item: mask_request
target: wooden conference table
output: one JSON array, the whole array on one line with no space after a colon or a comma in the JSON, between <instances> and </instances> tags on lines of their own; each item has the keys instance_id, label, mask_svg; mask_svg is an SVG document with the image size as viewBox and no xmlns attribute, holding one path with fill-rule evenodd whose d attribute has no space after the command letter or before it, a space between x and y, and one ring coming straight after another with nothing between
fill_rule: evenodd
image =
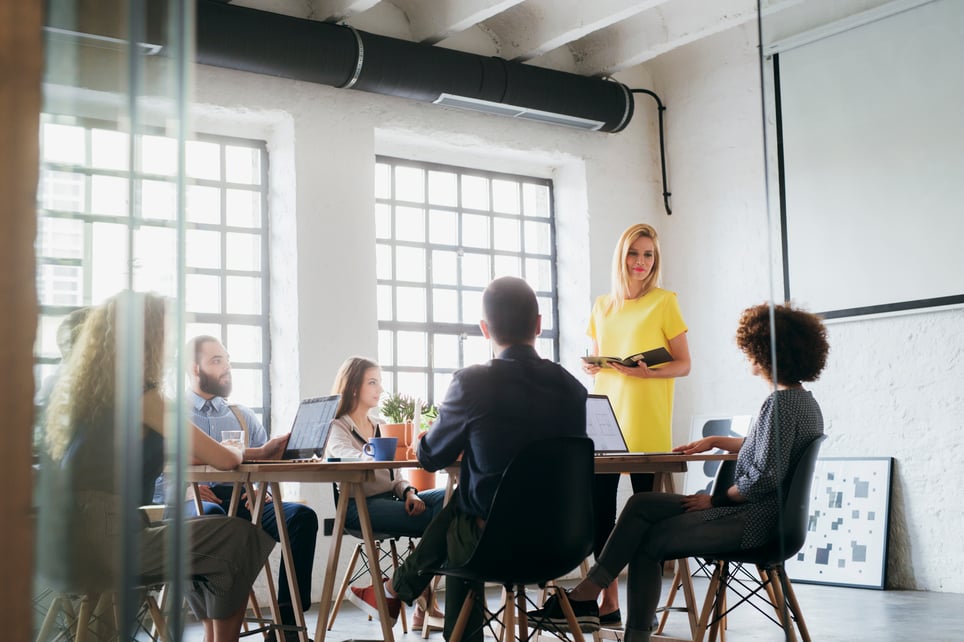
<instances>
[{"instance_id":1,"label":"wooden conference table","mask_svg":"<svg viewBox=\"0 0 964 642\"><path fill-rule=\"evenodd\" d=\"M338 482L341 488L320 603L314 641L324 642L330 613L349 499L355 499L366 552L370 559L378 559L370 518L360 483L373 480L375 471L388 468L418 468L417 461L385 461L327 462L321 460L309 462L246 463L231 471L221 471L208 466L188 466L185 479L190 482L233 483L237 486L246 485L251 492L251 484L257 484L257 490L249 494L255 498L255 506L251 512L254 520L259 522L267 492L271 495L275 508L283 561L286 567L292 601L298 602L300 594L291 556L290 542L282 507L281 482L318 483ZM652 473L656 475L655 490L673 492L672 474L686 472L688 462L719 461L736 457L729 454L670 455L660 454L626 454L596 457L596 473ZM373 578L384 642L394 642L392 627L387 616L388 608L381 582ZM294 612L302 642L308 639L302 609L295 603ZM278 610L272 574L268 572L268 585L277 625ZM237 508L237 491L229 509L229 515ZM456 466L449 472L458 472Z\"/></svg>"}]
</instances>

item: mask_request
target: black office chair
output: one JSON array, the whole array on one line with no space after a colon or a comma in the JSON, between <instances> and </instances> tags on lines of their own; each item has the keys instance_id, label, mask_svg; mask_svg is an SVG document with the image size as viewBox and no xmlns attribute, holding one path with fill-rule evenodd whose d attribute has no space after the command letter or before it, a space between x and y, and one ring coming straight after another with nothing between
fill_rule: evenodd
<instances>
[{"instance_id":1,"label":"black office chair","mask_svg":"<svg viewBox=\"0 0 964 642\"><path fill-rule=\"evenodd\" d=\"M807 533L810 493L816 459L825 436L821 436L809 444L801 454L791 475L783 487L784 503L779 524L768 542L761 546L733 553L702 555L715 566L694 639L700 641L709 627L710 641L716 640L721 627L725 627L725 616L741 604L748 603L783 629L787 640L796 640L795 626L804 642L810 642L810 637L803 615L784 567L784 562L803 548ZM724 462L717 477L714 493L723 492L733 483L735 462ZM727 591L737 594L741 598L732 606L727 605ZM743 565L755 565L758 576L746 570ZM769 608L775 609L779 621L769 614ZM766 611L755 601L763 600Z\"/></svg>"},{"instance_id":2,"label":"black office chair","mask_svg":"<svg viewBox=\"0 0 964 642\"><path fill-rule=\"evenodd\" d=\"M463 605L449 642L460 642L470 615L478 600L487 626L501 616L504 630L511 632L517 620L520 641L529 639L526 605L537 606L525 596L524 585L537 585L541 587L572 570L591 553L594 535L593 525L592 485L594 469L592 440L586 438L564 437L532 442L519 452L503 474L479 541L469 560L460 567L444 566L431 572L477 583L484 582L500 583L505 589L503 602L495 612L484 610L484 595L476 595L472 589ZM583 642L583 637L564 591L558 590L561 605L568 618L571 631L578 642Z\"/></svg>"}]
</instances>

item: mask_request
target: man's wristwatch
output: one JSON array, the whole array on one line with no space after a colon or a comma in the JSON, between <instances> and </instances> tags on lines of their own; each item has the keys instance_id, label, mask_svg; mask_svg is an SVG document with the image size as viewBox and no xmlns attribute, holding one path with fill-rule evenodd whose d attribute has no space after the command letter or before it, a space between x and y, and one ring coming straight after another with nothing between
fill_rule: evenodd
<instances>
[{"instance_id":1,"label":"man's wristwatch","mask_svg":"<svg viewBox=\"0 0 964 642\"><path fill-rule=\"evenodd\" d=\"M402 496L404 500L407 496L408 492L411 491L417 494L418 490L413 486L407 486L404 490Z\"/></svg>"}]
</instances>

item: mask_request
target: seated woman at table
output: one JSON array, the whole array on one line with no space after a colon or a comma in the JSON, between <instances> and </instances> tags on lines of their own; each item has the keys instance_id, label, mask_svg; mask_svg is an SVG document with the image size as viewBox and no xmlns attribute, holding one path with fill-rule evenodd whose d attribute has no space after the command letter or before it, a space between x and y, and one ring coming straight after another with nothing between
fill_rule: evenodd
<instances>
[{"instance_id":1,"label":"seated woman at table","mask_svg":"<svg viewBox=\"0 0 964 642\"><path fill-rule=\"evenodd\" d=\"M829 349L825 327L817 316L788 305L775 305L776 363L771 358L770 306L765 303L743 311L736 337L737 343L748 359L751 374L759 377L772 389L745 438L710 436L673 449L688 455L719 448L738 453L734 484L728 489L725 504L713 505L710 494L684 495L644 492L631 496L596 563L582 581L568 593L577 617L582 622L598 621L597 595L628 565L628 592L629 614L624 639L628 642L649 641L660 593L662 560L739 551L764 544L775 526L779 511L778 488L808 445L823 434L823 415L811 393L803 388L801 383L815 381L823 370ZM541 610L530 613L532 618L546 618L562 628L567 625L558 602L553 596Z\"/></svg>"},{"instance_id":2,"label":"seated woman at table","mask_svg":"<svg viewBox=\"0 0 964 642\"><path fill-rule=\"evenodd\" d=\"M360 357L351 357L341 365L331 392L342 396L332 423L326 449L326 457L346 459L371 459L362 450L371 438L380 436L379 426L370 416L371 411L377 407L383 392L380 368L374 361ZM443 507L444 489L415 489L399 469L384 469L376 471L374 480L362 484L373 531L418 537ZM417 601L413 622L417 628L424 617L428 605L432 604L431 594L428 592ZM346 524L350 529L361 529L357 508L352 498L349 502ZM357 595L366 590L353 588L348 599L368 612L371 606ZM432 617L441 615L433 608Z\"/></svg>"},{"instance_id":3,"label":"seated woman at table","mask_svg":"<svg viewBox=\"0 0 964 642\"><path fill-rule=\"evenodd\" d=\"M91 311L71 353L62 368L48 408L41 461L39 513L41 546L38 552L40 573L58 589L88 592L115 591L124 587L124 574L131 573L137 583L157 583L166 580L169 524L126 518L117 468L122 456L120 430L128 431L142 460L132 500L143 506L151 502L154 482L164 466L164 436L171 427L165 419L165 400L163 396L165 300L157 295L122 292ZM247 521L225 517L202 517L185 521L186 555L191 582L186 583L186 599L197 617L203 621L206 642L237 642L251 587L275 543L262 529ZM123 327L134 307L137 313L129 318L143 318L143 362L127 383L141 400L141 426L116 426L117 408L125 393L117 371L126 356L118 351L118 327ZM189 426L192 461L224 470L235 468L242 461L241 451L221 445L195 427ZM133 541L135 569L123 566L119 553L125 541ZM280 457L285 439L275 442Z\"/></svg>"}]
</instances>

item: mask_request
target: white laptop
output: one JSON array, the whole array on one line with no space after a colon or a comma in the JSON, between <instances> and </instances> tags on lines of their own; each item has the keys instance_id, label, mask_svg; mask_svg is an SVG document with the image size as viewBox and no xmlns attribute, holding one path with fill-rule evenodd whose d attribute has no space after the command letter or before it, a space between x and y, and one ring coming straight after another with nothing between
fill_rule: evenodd
<instances>
[{"instance_id":1,"label":"white laptop","mask_svg":"<svg viewBox=\"0 0 964 642\"><path fill-rule=\"evenodd\" d=\"M594 449L597 456L628 454L629 450L610 401L606 395L588 394L587 399L586 413L587 421L586 429L587 435L594 441ZM665 451L661 452L635 453L638 454L680 454L671 452Z\"/></svg>"}]
</instances>

